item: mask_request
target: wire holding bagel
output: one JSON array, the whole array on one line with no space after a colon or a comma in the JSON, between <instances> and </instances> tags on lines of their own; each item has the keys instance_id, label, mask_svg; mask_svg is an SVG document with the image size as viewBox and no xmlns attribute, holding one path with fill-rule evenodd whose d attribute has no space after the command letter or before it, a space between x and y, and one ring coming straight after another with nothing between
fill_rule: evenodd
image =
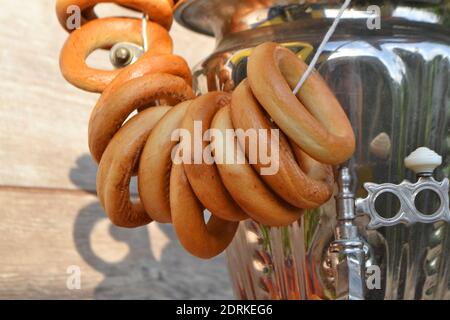
<instances>
[{"instance_id":1,"label":"wire holding bagel","mask_svg":"<svg viewBox=\"0 0 450 320\"><path fill-rule=\"evenodd\" d=\"M172 223L178 238L186 250L199 258L211 258L221 253L231 243L240 221L250 218L258 222L271 226L285 226L299 219L306 209L319 207L332 196L334 182L332 166L349 159L355 149L355 138L348 119L335 97L318 73L312 73L296 97L291 91L307 66L289 50L274 43L265 43L255 48L249 58L247 79L241 82L233 92L213 92L197 97L192 90L192 75L184 59L172 54L172 41L167 31L172 21L172 11L167 15L167 7L173 8L172 0L113 1L57 0L57 11L60 22L64 24L68 5L79 5L85 16L85 22L80 29L71 32L61 53L60 64L63 75L72 84L84 90L102 93L89 120L89 146L92 156L99 165L97 177L97 191L99 199L112 222L118 226L130 228L139 227L155 221L162 223ZM263 166L262 162L250 163L246 141L238 137L223 135L226 139L212 142L215 161L236 151L245 161L241 163L174 163L173 157L183 141L173 140L173 133L181 128L195 136L195 121L203 124L201 136L210 128L224 133L228 130L254 130L280 129L279 171L272 175L261 175L257 173ZM118 42L127 41L142 46L142 25L137 18L112 18L95 19L95 15L87 14L99 2L112 2L144 12L151 20L146 24L149 50L134 63L115 71L96 70L87 66L85 60L92 51L101 48L109 48ZM139 199L133 202L130 196L129 185L133 176L137 176ZM194 145L187 144L187 157L194 157ZM259 136L258 143L270 149L268 142ZM204 210L210 211L211 218L205 223Z\"/></svg>"}]
</instances>

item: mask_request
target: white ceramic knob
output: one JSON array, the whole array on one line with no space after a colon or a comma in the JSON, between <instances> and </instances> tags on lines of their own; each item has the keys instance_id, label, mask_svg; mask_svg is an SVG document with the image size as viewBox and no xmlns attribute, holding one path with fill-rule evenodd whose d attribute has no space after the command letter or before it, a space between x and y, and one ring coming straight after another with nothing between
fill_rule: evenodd
<instances>
[{"instance_id":1,"label":"white ceramic knob","mask_svg":"<svg viewBox=\"0 0 450 320\"><path fill-rule=\"evenodd\" d=\"M434 170L434 169L442 164L442 157L432 150L428 148L424 147L420 147L412 152L409 156L405 158L404 162L406 167L411 170L418 174L431 174Z\"/></svg>"}]
</instances>

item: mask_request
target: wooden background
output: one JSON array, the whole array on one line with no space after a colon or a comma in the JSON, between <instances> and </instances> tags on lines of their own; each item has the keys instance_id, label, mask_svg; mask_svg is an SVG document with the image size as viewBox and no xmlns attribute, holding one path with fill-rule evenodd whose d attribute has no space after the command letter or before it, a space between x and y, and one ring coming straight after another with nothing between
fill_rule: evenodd
<instances>
[{"instance_id":1,"label":"wooden background","mask_svg":"<svg viewBox=\"0 0 450 320\"><path fill-rule=\"evenodd\" d=\"M59 51L67 36L57 22L54 12L54 0L24 1L0 0L0 224L0 298L7 299L19 298L94 299L117 298L123 299L204 298L210 299L229 298L233 296L223 256L210 261L202 261L188 255L179 245L170 226L154 224L135 230L126 230L113 227L106 218L95 196L95 182L96 166L88 155L87 140L87 124L90 111L98 96L81 91L66 83L59 73L58 62ZM172 32L176 53L185 56L192 66L213 50L213 39L191 33L175 25ZM72 290L67 287L68 269L72 266L79 267L81 274L81 290ZM106 67L110 64L105 54L95 53L89 60L90 64ZM102 14L116 13L119 9L110 5L101 5L98 11Z\"/></svg>"}]
</instances>

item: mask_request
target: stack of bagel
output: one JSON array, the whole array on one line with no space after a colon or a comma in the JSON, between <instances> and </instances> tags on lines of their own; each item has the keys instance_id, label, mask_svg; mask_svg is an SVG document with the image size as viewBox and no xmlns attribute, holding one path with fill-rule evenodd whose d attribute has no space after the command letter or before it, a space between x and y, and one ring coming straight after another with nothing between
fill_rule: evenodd
<instances>
[{"instance_id":1,"label":"stack of bagel","mask_svg":"<svg viewBox=\"0 0 450 320\"><path fill-rule=\"evenodd\" d=\"M178 238L187 251L200 258L211 258L222 252L232 241L240 221L249 218L269 226L285 226L300 218L304 210L320 206L332 196L334 182L332 166L348 160L354 151L355 141L353 130L342 108L324 81L316 71L310 75L296 97L291 90L308 67L291 51L274 43L264 43L254 49L248 61L247 78L231 92L213 92L197 97L191 88L192 78L188 65L183 58L172 54L172 41L168 32L173 20L172 14L174 3L170 0L57 0L57 14L61 23L65 28L69 6L77 5L83 14L82 27L71 32L61 52L60 65L64 77L75 86L87 91L102 93L92 112L89 125L89 145L92 156L98 163L97 188L98 196L112 222L121 227L139 227L154 221L173 224ZM183 128L194 136L194 123L201 120L203 133L211 128L224 132L229 129L256 130L279 129L278 171L271 175L259 175L262 163L193 163L174 163L173 153L179 142L173 140L173 132ZM149 50L134 63L121 69L110 71L93 69L87 66L85 60L90 53L99 48L109 48L118 42L127 41L142 46L142 25L140 19L126 18L97 18L93 9L99 2L111 2L146 13L148 17L147 30ZM240 153L248 158L246 141L229 135L223 142L214 144L213 156L222 159L237 145ZM137 174L139 200L131 201L129 188L130 179ZM206 208L212 215L205 223L204 212ZM258 144L269 144L268 140L259 139ZM188 155L193 157L193 151L187 148Z\"/></svg>"}]
</instances>

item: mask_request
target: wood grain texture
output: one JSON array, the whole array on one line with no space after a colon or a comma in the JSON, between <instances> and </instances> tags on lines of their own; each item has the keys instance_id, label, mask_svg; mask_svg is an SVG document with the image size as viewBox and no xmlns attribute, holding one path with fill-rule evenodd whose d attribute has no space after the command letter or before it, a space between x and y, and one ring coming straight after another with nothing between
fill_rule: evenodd
<instances>
[{"instance_id":1,"label":"wood grain texture","mask_svg":"<svg viewBox=\"0 0 450 320\"><path fill-rule=\"evenodd\" d=\"M1 188L0 193L1 212L0 235L0 299L23 298L64 299L78 298L113 299L205 299L231 298L232 295L223 257L205 261L190 256L180 246L171 227L167 225L152 224L147 227L131 230L113 227L106 217L95 196L80 192L60 192L36 190L21 191L16 188ZM81 290L69 290L66 285L69 275L66 270L70 266L79 266L81 273Z\"/></svg>"},{"instance_id":2,"label":"wood grain texture","mask_svg":"<svg viewBox=\"0 0 450 320\"><path fill-rule=\"evenodd\" d=\"M64 80L59 71L59 52L68 35L58 23L54 10L54 1L49 0L29 1L16 1L0 0L0 73L2 77L0 84L0 185L58 188L95 190L95 175L96 167L88 155L87 134L87 126L90 112L98 98L97 94L88 93L73 87ZM175 46L175 53L185 57L191 66L202 59L211 52L214 44L212 39L189 32L175 24L171 33ZM111 67L106 54L94 54L89 60L89 64L104 68ZM101 16L129 13L110 5L101 5L98 10ZM77 171L76 176L71 175L72 169L80 165L84 169ZM198 50L199 46L205 50Z\"/></svg>"},{"instance_id":3,"label":"wood grain texture","mask_svg":"<svg viewBox=\"0 0 450 320\"><path fill-rule=\"evenodd\" d=\"M97 299L117 298L122 299L233 298L223 256L207 262L191 257L180 247L170 226L153 224L136 230L128 230L112 227L95 197L95 177L97 168L88 153L87 140L87 126L90 110L99 96L78 90L66 82L60 74L58 65L59 51L67 36L58 23L54 11L54 0L27 1L0 0L0 122L0 299L30 298ZM175 24L172 33L175 44L175 52L185 57L192 66L213 50L214 40L185 31ZM68 277L67 268L72 265L79 266L81 271L81 290L69 290L66 285ZM107 68L109 64L105 54L95 53L89 59L89 64ZM118 11L113 6L102 5L99 11L103 16Z\"/></svg>"}]
</instances>

